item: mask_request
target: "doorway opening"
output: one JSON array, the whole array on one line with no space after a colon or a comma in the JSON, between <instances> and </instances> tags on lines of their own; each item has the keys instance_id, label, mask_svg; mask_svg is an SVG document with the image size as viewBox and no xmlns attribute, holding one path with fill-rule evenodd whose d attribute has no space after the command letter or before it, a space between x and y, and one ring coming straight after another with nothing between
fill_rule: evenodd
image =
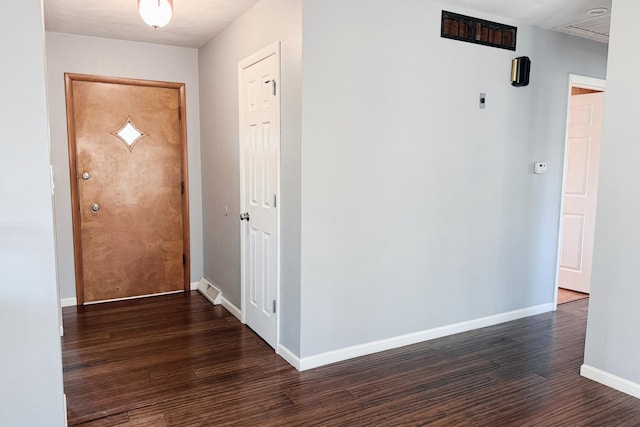
<instances>
[{"instance_id":1,"label":"doorway opening","mask_svg":"<svg viewBox=\"0 0 640 427\"><path fill-rule=\"evenodd\" d=\"M588 297L590 290L591 273L596 213L601 138L606 81L599 79L576 75L570 75L568 88L567 119L564 157L563 178L556 276L556 285L555 305Z\"/></svg>"}]
</instances>

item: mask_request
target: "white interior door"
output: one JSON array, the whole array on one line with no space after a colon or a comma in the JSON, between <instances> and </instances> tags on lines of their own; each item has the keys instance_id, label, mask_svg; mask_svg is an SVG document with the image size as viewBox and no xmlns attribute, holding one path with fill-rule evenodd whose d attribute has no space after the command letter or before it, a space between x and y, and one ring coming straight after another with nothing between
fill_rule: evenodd
<instances>
[{"instance_id":1,"label":"white interior door","mask_svg":"<svg viewBox=\"0 0 640 427\"><path fill-rule=\"evenodd\" d=\"M574 95L571 99L565 178L562 242L558 287L589 293L594 239L601 137L603 116L604 92L590 94Z\"/></svg>"},{"instance_id":2,"label":"white interior door","mask_svg":"<svg viewBox=\"0 0 640 427\"><path fill-rule=\"evenodd\" d=\"M242 62L239 69L240 103L241 204L243 320L270 345L275 348L277 343L277 303L279 268L279 243L278 218L280 129L279 120L278 52L277 44Z\"/></svg>"}]
</instances>

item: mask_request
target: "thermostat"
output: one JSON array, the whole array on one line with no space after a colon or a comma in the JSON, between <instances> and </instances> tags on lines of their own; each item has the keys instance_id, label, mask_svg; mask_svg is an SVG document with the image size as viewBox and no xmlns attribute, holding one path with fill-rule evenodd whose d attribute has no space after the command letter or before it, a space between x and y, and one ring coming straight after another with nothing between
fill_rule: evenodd
<instances>
[{"instance_id":1,"label":"thermostat","mask_svg":"<svg viewBox=\"0 0 640 427\"><path fill-rule=\"evenodd\" d=\"M546 174L547 172L547 163L545 162L536 162L534 165L534 173L537 174Z\"/></svg>"}]
</instances>

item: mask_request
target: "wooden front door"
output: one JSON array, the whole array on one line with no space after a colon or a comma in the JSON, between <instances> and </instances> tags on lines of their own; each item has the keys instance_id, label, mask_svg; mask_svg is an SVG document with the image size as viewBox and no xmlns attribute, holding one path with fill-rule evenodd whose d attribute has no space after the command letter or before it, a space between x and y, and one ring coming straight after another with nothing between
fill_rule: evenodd
<instances>
[{"instance_id":1,"label":"wooden front door","mask_svg":"<svg viewBox=\"0 0 640 427\"><path fill-rule=\"evenodd\" d=\"M186 155L186 127L183 119L184 85L180 84L66 74L66 90L73 214L77 296L78 304L156 294L189 289L189 249Z\"/></svg>"}]
</instances>

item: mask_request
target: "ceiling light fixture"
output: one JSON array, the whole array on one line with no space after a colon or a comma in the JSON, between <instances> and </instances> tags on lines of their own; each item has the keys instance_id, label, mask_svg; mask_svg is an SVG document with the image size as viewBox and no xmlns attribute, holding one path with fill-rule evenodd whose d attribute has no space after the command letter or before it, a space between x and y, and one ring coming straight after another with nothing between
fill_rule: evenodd
<instances>
[{"instance_id":1,"label":"ceiling light fixture","mask_svg":"<svg viewBox=\"0 0 640 427\"><path fill-rule=\"evenodd\" d=\"M602 7L596 7L598 8L593 8L586 11L586 14L591 17L595 17L604 15L609 11L608 8Z\"/></svg>"},{"instance_id":2,"label":"ceiling light fixture","mask_svg":"<svg viewBox=\"0 0 640 427\"><path fill-rule=\"evenodd\" d=\"M138 7L140 15L144 22L156 29L164 26L168 24L172 16L173 0L138 0Z\"/></svg>"}]
</instances>

